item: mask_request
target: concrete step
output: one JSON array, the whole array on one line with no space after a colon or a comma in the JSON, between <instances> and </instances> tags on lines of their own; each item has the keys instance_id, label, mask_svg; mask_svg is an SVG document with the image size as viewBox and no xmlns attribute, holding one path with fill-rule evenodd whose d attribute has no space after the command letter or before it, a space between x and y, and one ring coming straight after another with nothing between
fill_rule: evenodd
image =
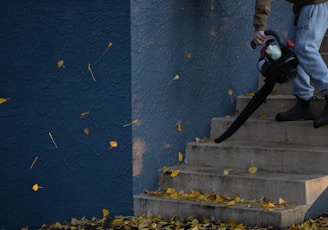
<instances>
[{"instance_id":1,"label":"concrete step","mask_svg":"<svg viewBox=\"0 0 328 230\"><path fill-rule=\"evenodd\" d=\"M265 197L272 201L278 202L280 197L287 201L288 203L305 204L311 204L321 195L328 185L328 176L322 175L309 175L299 174L277 173L269 172L260 170L255 174L250 174L246 168L230 168L227 176L223 173L226 168L210 167L194 167L187 165L186 166L174 167L173 170L179 170L179 175L175 177L171 177L169 172L160 172L160 190L164 191L168 188L173 188L178 191L182 190L186 192L194 190L204 193L212 193L233 196L237 194L241 197L247 199L251 199L255 197Z\"/></svg>"},{"instance_id":2,"label":"concrete step","mask_svg":"<svg viewBox=\"0 0 328 230\"><path fill-rule=\"evenodd\" d=\"M328 147L328 126L324 126L320 128L314 129L312 121L303 121L281 122L277 122L271 117L263 119L250 118L229 138L226 140L233 141L242 141L262 143L277 143L294 144L306 146L324 146ZM224 118L221 117L217 118L213 118L211 122L211 133L214 137L218 137L227 130L234 120L234 118Z\"/></svg>"},{"instance_id":3,"label":"concrete step","mask_svg":"<svg viewBox=\"0 0 328 230\"><path fill-rule=\"evenodd\" d=\"M256 118L267 117L275 117L278 112L283 112L288 110L293 107L296 103L296 99L295 96L289 95L270 95L266 98L266 102L261 105L252 115L252 117ZM236 105L236 110L237 114L241 112L249 102L250 101L252 97L250 96L240 96L237 98ZM313 101L314 108L315 108L318 115L320 114L323 109L325 105L325 101L323 97L315 97Z\"/></svg>"},{"instance_id":4,"label":"concrete step","mask_svg":"<svg viewBox=\"0 0 328 230\"><path fill-rule=\"evenodd\" d=\"M217 204L180 200L173 200L150 196L148 195L136 195L134 198L135 215L138 216L149 213L149 212L155 215L160 215L164 218L170 218L174 216L187 218L191 216L195 217L201 220L206 218L220 220L223 222L228 222L229 220L233 220L239 223L243 223L244 225L266 227L271 226L275 229L281 229L292 225L301 223L304 219L305 214L308 208L308 205L302 205L296 206L290 205L283 209L277 210L261 210L258 208L250 208L243 206L224 206Z\"/></svg>"},{"instance_id":5,"label":"concrete step","mask_svg":"<svg viewBox=\"0 0 328 230\"><path fill-rule=\"evenodd\" d=\"M186 161L188 166L230 168L238 168L245 169L249 167L252 161L259 171L266 171L288 173L311 174L328 174L328 169L327 165L328 159L328 147L322 146L312 146L296 145L285 143L269 143L257 142L225 141L219 144L213 142L199 143L192 142L187 144L186 149Z\"/></svg>"}]
</instances>

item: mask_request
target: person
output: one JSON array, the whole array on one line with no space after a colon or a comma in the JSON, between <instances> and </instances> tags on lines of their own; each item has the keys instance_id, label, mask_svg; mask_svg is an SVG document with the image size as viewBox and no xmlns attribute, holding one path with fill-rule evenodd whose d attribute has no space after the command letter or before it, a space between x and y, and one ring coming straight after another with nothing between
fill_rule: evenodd
<instances>
[{"instance_id":1,"label":"person","mask_svg":"<svg viewBox=\"0 0 328 230\"><path fill-rule=\"evenodd\" d=\"M292 24L288 33L289 38L295 43L295 52L299 60L299 65L297 69L297 76L293 80L293 95L297 97L297 102L292 108L285 112L278 113L276 116L276 121L313 120L313 127L318 128L324 125L328 124L328 68L319 52L322 41L328 28L328 0L286 0L293 4L293 17ZM256 0L255 11L253 19L254 30L255 29L252 40L258 45L263 44L267 39L264 33L267 20L269 16L273 0ZM325 98L326 104L321 114L317 117L312 103L315 89L318 89Z\"/></svg>"}]
</instances>

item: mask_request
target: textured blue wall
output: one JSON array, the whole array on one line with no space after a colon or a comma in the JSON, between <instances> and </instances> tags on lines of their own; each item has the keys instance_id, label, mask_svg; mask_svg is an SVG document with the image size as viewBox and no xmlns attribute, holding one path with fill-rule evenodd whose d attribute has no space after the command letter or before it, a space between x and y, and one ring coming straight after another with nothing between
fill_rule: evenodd
<instances>
[{"instance_id":1,"label":"textured blue wall","mask_svg":"<svg viewBox=\"0 0 328 230\"><path fill-rule=\"evenodd\" d=\"M133 127L134 181L134 193L138 194L147 189L158 189L158 170L162 167L178 164L178 152L185 153L186 143L193 141L195 137L210 136L210 122L213 117L223 116L234 113L236 96L242 95L250 91L256 90L259 76L256 66L259 50L254 51L250 48L249 44L253 31L252 20L254 9L254 0L149 0L145 1L131 0L132 69L132 99L133 117L141 121ZM283 1L275 1L272 16L269 21L269 26L280 33L285 34L287 19L281 16L281 12L289 10L291 5ZM181 123L182 131L178 133L175 127L177 123ZM169 83L177 73L181 79ZM228 93L229 88L235 92L231 97ZM191 53L191 58L186 58L186 53Z\"/></svg>"},{"instance_id":2,"label":"textured blue wall","mask_svg":"<svg viewBox=\"0 0 328 230\"><path fill-rule=\"evenodd\" d=\"M113 214L132 214L132 162L131 127L121 126L131 121L130 2L118 0L68 1L33 1L1 0L0 5L0 44L1 48L0 61L0 97L11 99L0 105L0 180L1 184L0 197L0 229L15 229L21 226L33 226L76 218L97 216L101 217L103 208L109 209ZM109 149L109 140L118 141L118 148ZM31 189L35 182L44 187L36 192ZM97 82L94 82L87 67L89 62ZM57 68L57 60L64 60L65 68ZM49 136L50 131L58 147L56 149ZM103 55L110 41L114 45ZM38 159L32 169L29 168L37 155ZM80 113L88 111L88 115L80 119ZM83 132L84 128L90 128L89 136Z\"/></svg>"}]
</instances>

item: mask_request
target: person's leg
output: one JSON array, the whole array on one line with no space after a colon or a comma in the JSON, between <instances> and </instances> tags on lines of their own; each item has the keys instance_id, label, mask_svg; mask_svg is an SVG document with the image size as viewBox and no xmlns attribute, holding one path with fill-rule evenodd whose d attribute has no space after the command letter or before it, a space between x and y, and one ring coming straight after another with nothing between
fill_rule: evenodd
<instances>
[{"instance_id":1,"label":"person's leg","mask_svg":"<svg viewBox=\"0 0 328 230\"><path fill-rule=\"evenodd\" d=\"M302 99L309 100L313 95L314 90L310 83L310 79L316 88L321 91L324 95L328 95L328 71L327 66L319 52L320 47L323 39L328 27L328 2L320 4L304 6L300 12L296 28L295 51L299 60L300 65L298 75L293 82L293 94Z\"/></svg>"},{"instance_id":2,"label":"person's leg","mask_svg":"<svg viewBox=\"0 0 328 230\"><path fill-rule=\"evenodd\" d=\"M320 46L328 26L328 3L323 3L323 4L304 6L298 17L297 24L291 27L289 31L289 38L295 41L296 46L295 51L299 59L300 64L298 68L298 72L297 76L293 81L293 93L297 98L297 102L295 106L286 112L278 113L276 117L276 121L287 121L303 119L308 120L312 120L316 117L311 102L313 95L315 89L311 86L310 79L311 79L314 85L324 94L328 95L328 72L327 67L322 58L319 52ZM327 124L328 122L328 106L327 108ZM319 125L314 122L315 127Z\"/></svg>"}]
</instances>

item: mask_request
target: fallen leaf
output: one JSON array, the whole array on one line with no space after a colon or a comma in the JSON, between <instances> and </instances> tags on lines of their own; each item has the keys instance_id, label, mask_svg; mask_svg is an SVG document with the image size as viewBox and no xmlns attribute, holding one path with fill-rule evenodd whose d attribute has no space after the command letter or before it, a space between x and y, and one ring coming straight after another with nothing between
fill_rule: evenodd
<instances>
[{"instance_id":1,"label":"fallen leaf","mask_svg":"<svg viewBox=\"0 0 328 230\"><path fill-rule=\"evenodd\" d=\"M105 217L109 215L110 214L109 210L104 208L103 210L102 208L103 217Z\"/></svg>"},{"instance_id":2,"label":"fallen leaf","mask_svg":"<svg viewBox=\"0 0 328 230\"><path fill-rule=\"evenodd\" d=\"M169 171L170 169L170 167L165 166L162 168L162 172L165 173Z\"/></svg>"},{"instance_id":3,"label":"fallen leaf","mask_svg":"<svg viewBox=\"0 0 328 230\"><path fill-rule=\"evenodd\" d=\"M200 142L201 138L197 137L195 137L195 142L198 143Z\"/></svg>"},{"instance_id":4,"label":"fallen leaf","mask_svg":"<svg viewBox=\"0 0 328 230\"><path fill-rule=\"evenodd\" d=\"M255 174L257 171L257 166L256 168L253 164L253 161L251 161L251 167L248 168L248 172L251 174Z\"/></svg>"},{"instance_id":5,"label":"fallen leaf","mask_svg":"<svg viewBox=\"0 0 328 230\"><path fill-rule=\"evenodd\" d=\"M249 92L244 95L246 96L255 96L255 93L253 92Z\"/></svg>"},{"instance_id":6,"label":"fallen leaf","mask_svg":"<svg viewBox=\"0 0 328 230\"><path fill-rule=\"evenodd\" d=\"M178 161L181 162L183 161L183 155L180 151L178 154Z\"/></svg>"},{"instance_id":7,"label":"fallen leaf","mask_svg":"<svg viewBox=\"0 0 328 230\"><path fill-rule=\"evenodd\" d=\"M230 90L229 88L228 93L231 97L232 96L234 92L231 88Z\"/></svg>"},{"instance_id":8,"label":"fallen leaf","mask_svg":"<svg viewBox=\"0 0 328 230\"><path fill-rule=\"evenodd\" d=\"M279 200L279 205L287 205L287 203L284 199L280 197Z\"/></svg>"},{"instance_id":9,"label":"fallen leaf","mask_svg":"<svg viewBox=\"0 0 328 230\"><path fill-rule=\"evenodd\" d=\"M175 170L173 171L172 171L170 176L172 177L176 177L180 172L179 170Z\"/></svg>"},{"instance_id":10,"label":"fallen leaf","mask_svg":"<svg viewBox=\"0 0 328 230\"><path fill-rule=\"evenodd\" d=\"M229 169L225 169L223 172L224 175L228 175L230 170Z\"/></svg>"}]
</instances>

